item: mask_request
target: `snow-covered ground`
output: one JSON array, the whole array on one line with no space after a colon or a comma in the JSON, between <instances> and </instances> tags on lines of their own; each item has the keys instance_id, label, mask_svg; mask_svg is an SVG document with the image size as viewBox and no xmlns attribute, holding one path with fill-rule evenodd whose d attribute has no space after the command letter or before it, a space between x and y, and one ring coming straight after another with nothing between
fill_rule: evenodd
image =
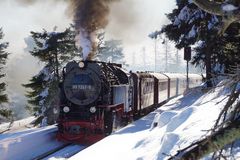
<instances>
[{"instance_id":1,"label":"snow-covered ground","mask_svg":"<svg viewBox=\"0 0 240 160\"><path fill-rule=\"evenodd\" d=\"M3 160L30 160L40 155L58 147L64 144L62 143L57 141L56 138L57 127L55 126L49 126L47 127L42 128L28 129L23 131L11 133L8 133L0 134L0 159Z\"/></svg>"},{"instance_id":2,"label":"snow-covered ground","mask_svg":"<svg viewBox=\"0 0 240 160\"><path fill-rule=\"evenodd\" d=\"M32 116L33 117L29 117L21 120L15 121L12 123L9 122L7 123L0 124L0 133L4 131L9 130L8 132L14 132L26 129L31 124L29 123L33 122L36 118Z\"/></svg>"},{"instance_id":3,"label":"snow-covered ground","mask_svg":"<svg viewBox=\"0 0 240 160\"><path fill-rule=\"evenodd\" d=\"M168 159L171 155L175 155L179 149L185 148L187 146L208 134L219 114L221 109L227 101L227 97L230 91L220 84L216 89L206 92L200 87L191 90L183 95L173 99L163 106L137 121L125 127L95 144L85 149L85 146L75 145L69 146L44 159L56 160L69 158L71 160L77 160L81 159L92 160L100 159L109 160L161 160ZM34 119L31 118L15 122L13 126L16 130L13 132L8 132L0 135L0 159L7 160L29 160L64 144L55 139L57 128L56 126L50 126L42 128L38 128L26 129L19 131L20 126L24 126ZM0 128L8 126L8 124L1 124ZM237 153L235 159L240 158L240 153ZM70 158L69 157L77 152L77 154Z\"/></svg>"},{"instance_id":4,"label":"snow-covered ground","mask_svg":"<svg viewBox=\"0 0 240 160\"><path fill-rule=\"evenodd\" d=\"M85 146L81 145L71 145L67 147L47 157L42 160L52 160L56 159L59 160L63 160L68 158L82 150L85 149Z\"/></svg>"},{"instance_id":5,"label":"snow-covered ground","mask_svg":"<svg viewBox=\"0 0 240 160\"><path fill-rule=\"evenodd\" d=\"M0 160L30 160L35 158L41 155L65 145L65 144L56 140L56 136L57 128L55 125L51 126L38 128L36 127L30 127L32 122L37 118L34 117L31 117L16 121L11 125L11 129L0 135ZM48 156L43 160L59 159L63 159L68 158L77 153L86 147L82 145L74 145L74 144L65 147L62 149ZM0 124L0 131L3 131L9 128L9 123Z\"/></svg>"},{"instance_id":6,"label":"snow-covered ground","mask_svg":"<svg viewBox=\"0 0 240 160\"><path fill-rule=\"evenodd\" d=\"M88 148L87 148L69 159L72 160L78 160L82 159L91 160L101 159L108 160L163 160L169 158L170 155L175 155L179 149L183 148L189 145L205 135L208 134L208 130L211 129L220 112L221 108L223 107L227 100L226 96L228 95L229 91L220 86L215 89L204 94L200 87L196 88L182 96L173 99L163 106L141 119L129 125ZM153 123L157 123L157 127L154 127ZM237 158L240 158L239 154Z\"/></svg>"}]
</instances>

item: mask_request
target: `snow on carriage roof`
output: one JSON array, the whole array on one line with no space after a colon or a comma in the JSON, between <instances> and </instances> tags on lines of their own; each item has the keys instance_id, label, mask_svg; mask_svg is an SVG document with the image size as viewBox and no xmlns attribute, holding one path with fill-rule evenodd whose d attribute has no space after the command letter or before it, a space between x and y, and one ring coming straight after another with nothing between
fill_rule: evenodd
<instances>
[{"instance_id":1,"label":"snow on carriage roof","mask_svg":"<svg viewBox=\"0 0 240 160\"><path fill-rule=\"evenodd\" d=\"M149 73L158 79L161 80L159 79L164 79L164 80L169 78L165 75L161 73Z\"/></svg>"},{"instance_id":2,"label":"snow on carriage roof","mask_svg":"<svg viewBox=\"0 0 240 160\"><path fill-rule=\"evenodd\" d=\"M185 78L187 77L183 74L177 73L163 73L166 75L171 79L181 78Z\"/></svg>"}]
</instances>

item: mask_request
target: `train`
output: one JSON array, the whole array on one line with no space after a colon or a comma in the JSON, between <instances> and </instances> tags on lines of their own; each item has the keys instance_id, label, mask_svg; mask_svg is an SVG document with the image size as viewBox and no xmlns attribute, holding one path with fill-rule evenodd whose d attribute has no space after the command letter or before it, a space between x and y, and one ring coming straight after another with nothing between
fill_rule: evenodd
<instances>
[{"instance_id":1,"label":"train","mask_svg":"<svg viewBox=\"0 0 240 160\"><path fill-rule=\"evenodd\" d=\"M100 140L120 128L131 122L138 117L144 115L172 98L185 92L187 85L187 79L185 74L164 73L144 72L128 72L122 68L121 64L92 61L79 61L81 62L71 61L63 68L63 79L59 86L60 88L60 112L58 120L58 128L57 139L69 142L91 144ZM202 77L197 74L188 74L188 87L191 88L200 85L202 82Z\"/></svg>"}]
</instances>

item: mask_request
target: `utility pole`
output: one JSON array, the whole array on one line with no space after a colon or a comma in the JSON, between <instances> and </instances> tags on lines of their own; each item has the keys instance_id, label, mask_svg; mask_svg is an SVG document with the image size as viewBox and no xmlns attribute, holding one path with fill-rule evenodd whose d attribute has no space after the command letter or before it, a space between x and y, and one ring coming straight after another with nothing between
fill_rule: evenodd
<instances>
[{"instance_id":1,"label":"utility pole","mask_svg":"<svg viewBox=\"0 0 240 160\"><path fill-rule=\"evenodd\" d=\"M156 64L157 66L157 36L155 39L155 73L157 69Z\"/></svg>"},{"instance_id":2,"label":"utility pole","mask_svg":"<svg viewBox=\"0 0 240 160\"><path fill-rule=\"evenodd\" d=\"M133 52L132 57L132 65L134 69L135 67L135 52Z\"/></svg>"},{"instance_id":3,"label":"utility pole","mask_svg":"<svg viewBox=\"0 0 240 160\"><path fill-rule=\"evenodd\" d=\"M145 70L146 67L146 51L145 47L142 48L143 56L143 64Z\"/></svg>"},{"instance_id":4,"label":"utility pole","mask_svg":"<svg viewBox=\"0 0 240 160\"><path fill-rule=\"evenodd\" d=\"M177 48L176 53L176 62L178 66L179 63L179 50Z\"/></svg>"},{"instance_id":5,"label":"utility pole","mask_svg":"<svg viewBox=\"0 0 240 160\"><path fill-rule=\"evenodd\" d=\"M179 62L179 52L177 48L176 51L176 66L175 64L176 68L175 66L177 72L179 72L180 65Z\"/></svg>"},{"instance_id":6,"label":"utility pole","mask_svg":"<svg viewBox=\"0 0 240 160\"><path fill-rule=\"evenodd\" d=\"M167 38L164 38L162 43L165 44L165 72L168 72L168 42Z\"/></svg>"},{"instance_id":7,"label":"utility pole","mask_svg":"<svg viewBox=\"0 0 240 160\"><path fill-rule=\"evenodd\" d=\"M157 67L156 68L157 60L157 39L159 35L159 32L157 31L154 32L149 35L150 38L154 39L154 43L155 57L155 67L154 68L156 69L154 69L156 73Z\"/></svg>"}]
</instances>

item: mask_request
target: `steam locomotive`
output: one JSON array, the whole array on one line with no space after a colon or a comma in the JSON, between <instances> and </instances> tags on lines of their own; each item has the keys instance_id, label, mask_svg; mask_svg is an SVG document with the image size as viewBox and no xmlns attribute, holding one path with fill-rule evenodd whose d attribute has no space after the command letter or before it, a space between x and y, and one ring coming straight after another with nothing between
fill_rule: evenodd
<instances>
[{"instance_id":1,"label":"steam locomotive","mask_svg":"<svg viewBox=\"0 0 240 160\"><path fill-rule=\"evenodd\" d=\"M101 139L110 134L115 130L125 125L134 119L133 118L145 113L149 112L149 110L158 106L171 98L183 93L186 88L186 76L182 74L158 73L139 72L135 73L131 72L129 73L122 69L120 64L91 61L84 61L76 62L74 61L67 64L63 71L63 80L60 86L61 93L60 112L58 123L58 130L57 139L70 142L88 143L91 144ZM189 87L193 87L199 85L202 81L200 75L190 74L189 77Z\"/></svg>"}]
</instances>

